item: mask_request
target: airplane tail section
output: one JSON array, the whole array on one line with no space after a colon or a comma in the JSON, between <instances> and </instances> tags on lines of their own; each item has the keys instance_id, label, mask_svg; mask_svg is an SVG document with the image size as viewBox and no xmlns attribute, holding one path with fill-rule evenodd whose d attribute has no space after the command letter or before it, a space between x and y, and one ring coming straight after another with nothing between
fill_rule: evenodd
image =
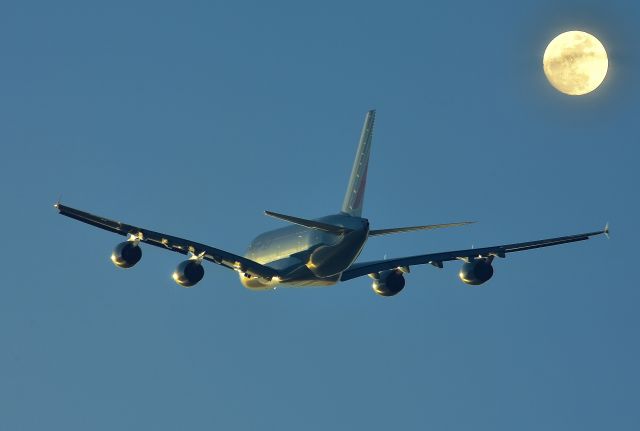
<instances>
[{"instance_id":1,"label":"airplane tail section","mask_svg":"<svg viewBox=\"0 0 640 431\"><path fill-rule=\"evenodd\" d=\"M376 230L369 230L369 236L377 236L408 232L420 230L427 230L443 228L454 227L470 224L475 222L464 221L466 222L461 222L442 224L438 224L417 226L396 228Z\"/></svg>"},{"instance_id":2,"label":"airplane tail section","mask_svg":"<svg viewBox=\"0 0 640 431\"><path fill-rule=\"evenodd\" d=\"M361 217L367 177L368 165L374 124L375 116L375 109L367 112L361 135L348 186L343 203L341 211L346 214L357 217Z\"/></svg>"},{"instance_id":3,"label":"airplane tail section","mask_svg":"<svg viewBox=\"0 0 640 431\"><path fill-rule=\"evenodd\" d=\"M311 229L319 230L331 233L338 235L347 234L353 231L352 229L312 220L305 219L301 218L277 213L270 211L265 211L265 215L279 219Z\"/></svg>"}]
</instances>

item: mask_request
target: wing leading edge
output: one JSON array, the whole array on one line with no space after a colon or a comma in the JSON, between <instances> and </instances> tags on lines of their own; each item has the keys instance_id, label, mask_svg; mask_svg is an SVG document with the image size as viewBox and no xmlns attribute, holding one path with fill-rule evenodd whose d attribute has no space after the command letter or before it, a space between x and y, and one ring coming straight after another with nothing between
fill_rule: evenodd
<instances>
[{"instance_id":1,"label":"wing leading edge","mask_svg":"<svg viewBox=\"0 0 640 431\"><path fill-rule=\"evenodd\" d=\"M431 264L438 267L442 267L444 261L466 260L478 257L504 257L508 253L528 250L586 240L594 236L604 234L608 236L609 230L608 224L603 230L592 232L568 236L552 238L535 241L472 249L445 252L428 254L385 260L356 263L342 273L341 281L345 281L365 275L402 267L408 267L416 265Z\"/></svg>"},{"instance_id":2,"label":"wing leading edge","mask_svg":"<svg viewBox=\"0 0 640 431\"><path fill-rule=\"evenodd\" d=\"M58 203L54 206L61 214L74 219L114 233L125 236L130 235L134 236L142 242L182 254L191 253L195 255L203 254L204 259L222 266L269 280L280 275L279 272L272 268L260 264L244 257L189 240L157 232L112 220L76 209Z\"/></svg>"}]
</instances>

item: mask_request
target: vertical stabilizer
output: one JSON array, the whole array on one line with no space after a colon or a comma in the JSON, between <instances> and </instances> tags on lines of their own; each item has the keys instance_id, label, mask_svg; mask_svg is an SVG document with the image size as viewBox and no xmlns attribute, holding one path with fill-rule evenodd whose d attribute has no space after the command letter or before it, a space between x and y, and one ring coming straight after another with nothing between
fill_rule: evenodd
<instances>
[{"instance_id":1,"label":"vertical stabilizer","mask_svg":"<svg viewBox=\"0 0 640 431\"><path fill-rule=\"evenodd\" d=\"M349 183L345 196L342 208L342 212L357 217L361 217L366 184L368 167L375 116L375 109L367 112L359 143L350 178Z\"/></svg>"}]
</instances>

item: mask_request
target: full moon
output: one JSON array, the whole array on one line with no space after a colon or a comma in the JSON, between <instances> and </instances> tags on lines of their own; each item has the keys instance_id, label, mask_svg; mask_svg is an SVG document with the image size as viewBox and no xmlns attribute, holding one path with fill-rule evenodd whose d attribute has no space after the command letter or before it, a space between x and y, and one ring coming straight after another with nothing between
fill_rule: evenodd
<instances>
[{"instance_id":1,"label":"full moon","mask_svg":"<svg viewBox=\"0 0 640 431\"><path fill-rule=\"evenodd\" d=\"M545 51L543 59L543 66L544 72L551 85L561 92L570 95L584 95L594 90L604 81L608 68L608 58L604 47L600 41L591 34L580 31L569 31L559 35L550 42Z\"/></svg>"}]
</instances>

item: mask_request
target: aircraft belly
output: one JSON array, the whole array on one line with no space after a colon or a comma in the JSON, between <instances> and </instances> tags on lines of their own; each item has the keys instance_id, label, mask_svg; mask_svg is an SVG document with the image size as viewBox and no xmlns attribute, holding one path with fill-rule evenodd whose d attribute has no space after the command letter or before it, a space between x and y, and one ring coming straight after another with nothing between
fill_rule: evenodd
<instances>
[{"instance_id":1,"label":"aircraft belly","mask_svg":"<svg viewBox=\"0 0 640 431\"><path fill-rule=\"evenodd\" d=\"M277 287L295 288L296 287L313 287L330 286L336 284L339 280L341 274L325 278L318 278L303 264L289 273L286 280L273 280L269 281L260 279L256 277L247 278L243 274L239 274L242 285L251 290L271 290Z\"/></svg>"}]
</instances>

